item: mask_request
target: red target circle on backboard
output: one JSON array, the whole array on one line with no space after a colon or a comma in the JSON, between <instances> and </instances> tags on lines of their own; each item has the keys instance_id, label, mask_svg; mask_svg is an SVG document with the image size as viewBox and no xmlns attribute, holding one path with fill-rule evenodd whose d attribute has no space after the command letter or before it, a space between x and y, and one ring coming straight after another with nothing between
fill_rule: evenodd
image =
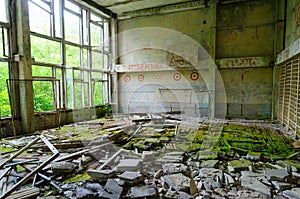
<instances>
[{"instance_id":1,"label":"red target circle on backboard","mask_svg":"<svg viewBox=\"0 0 300 199\"><path fill-rule=\"evenodd\" d=\"M143 82L144 80L144 75L142 74L141 73L138 77L138 81Z\"/></svg>"},{"instance_id":2,"label":"red target circle on backboard","mask_svg":"<svg viewBox=\"0 0 300 199\"><path fill-rule=\"evenodd\" d=\"M131 80L131 76L129 75L125 75L124 77L124 81L127 82L129 82Z\"/></svg>"},{"instance_id":3,"label":"red target circle on backboard","mask_svg":"<svg viewBox=\"0 0 300 199\"><path fill-rule=\"evenodd\" d=\"M179 81L181 78L181 74L180 73L176 73L173 75L173 78L175 81Z\"/></svg>"},{"instance_id":4,"label":"red target circle on backboard","mask_svg":"<svg viewBox=\"0 0 300 199\"><path fill-rule=\"evenodd\" d=\"M190 75L190 79L194 81L198 80L199 78L199 73L197 72L192 72Z\"/></svg>"}]
</instances>

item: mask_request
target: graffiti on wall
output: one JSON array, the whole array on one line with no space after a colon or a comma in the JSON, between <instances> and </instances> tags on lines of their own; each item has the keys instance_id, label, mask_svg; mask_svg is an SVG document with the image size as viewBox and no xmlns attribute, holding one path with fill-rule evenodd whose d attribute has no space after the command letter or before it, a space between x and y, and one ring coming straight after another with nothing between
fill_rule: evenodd
<instances>
[{"instance_id":1,"label":"graffiti on wall","mask_svg":"<svg viewBox=\"0 0 300 199\"><path fill-rule=\"evenodd\" d=\"M272 58L270 57L243 57L241 58L230 58L222 59L217 61L220 68L241 68L254 67L258 67L269 66L269 65L272 60Z\"/></svg>"}]
</instances>

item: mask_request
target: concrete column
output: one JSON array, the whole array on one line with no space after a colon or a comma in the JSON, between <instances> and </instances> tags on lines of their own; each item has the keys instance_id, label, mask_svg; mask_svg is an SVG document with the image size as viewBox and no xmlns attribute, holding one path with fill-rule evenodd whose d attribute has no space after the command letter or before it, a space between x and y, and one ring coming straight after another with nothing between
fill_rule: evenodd
<instances>
[{"instance_id":1,"label":"concrete column","mask_svg":"<svg viewBox=\"0 0 300 199\"><path fill-rule=\"evenodd\" d=\"M29 21L28 4L28 0L15 0L13 5L15 12L15 16L12 22L13 29L15 29L16 35L15 34L16 41L15 46L16 44L15 52L13 52L14 62L13 60L13 65L18 68L18 75L14 75L15 85L18 84L19 92L15 92L15 98L17 103L16 107L19 111L18 115L20 116L21 128L21 133L31 133L35 131L34 118L34 108L33 93L32 78L31 57L30 34Z\"/></svg>"},{"instance_id":2,"label":"concrete column","mask_svg":"<svg viewBox=\"0 0 300 199\"><path fill-rule=\"evenodd\" d=\"M210 1L210 12L209 17L210 15L209 22L210 26L209 37L209 52L211 59L208 60L210 60L209 63L210 70L214 70L215 68L216 47L216 28L217 8L217 0L212 0L214 1ZM216 108L215 110L216 104L216 100L215 102L216 96L216 81L211 81L209 87L210 87L209 90L211 91L210 95L211 103L210 101L211 107L211 118L214 118L216 113ZM214 80L215 80L215 73L213 72L214 77L211 78Z\"/></svg>"}]
</instances>

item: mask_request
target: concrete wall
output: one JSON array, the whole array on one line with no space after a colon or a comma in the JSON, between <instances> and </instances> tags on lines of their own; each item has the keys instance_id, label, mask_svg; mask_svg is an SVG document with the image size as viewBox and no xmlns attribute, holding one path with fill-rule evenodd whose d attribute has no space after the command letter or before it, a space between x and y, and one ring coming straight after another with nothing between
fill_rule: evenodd
<instances>
[{"instance_id":1,"label":"concrete wall","mask_svg":"<svg viewBox=\"0 0 300 199\"><path fill-rule=\"evenodd\" d=\"M271 0L265 0L263 1L257 1L243 2L231 4L219 5L217 9L217 37L216 54L226 91L227 97L227 117L256 118L270 118L272 112L273 64L275 20L275 1Z\"/></svg>"},{"instance_id":2,"label":"concrete wall","mask_svg":"<svg viewBox=\"0 0 300 199\"><path fill-rule=\"evenodd\" d=\"M275 20L276 10L276 2L272 0L263 0L259 1L242 2L226 4L219 4L216 11L208 7L195 10L128 19L119 21L118 26L119 33L128 30L144 27L160 27L175 30L190 37L196 41L208 52L213 53L212 51L216 48L216 63L218 66L226 89L227 101L222 98L222 103L226 103L228 117L256 118L271 118L272 110L272 101L274 53ZM160 71L159 73L163 78L158 83L164 85L173 89L178 88L188 88L183 85L193 85L194 82L190 79L188 74L195 69L191 68L179 70L170 65L170 61L168 61L168 53L163 49L156 50L152 49L150 44L145 43L145 48L136 51L132 46L141 41L141 35L132 35L119 38L120 52L125 56L120 56L119 63L124 65L129 64L162 63L172 68L176 71ZM130 96L138 91L139 95L135 97L140 99L147 95L137 88L142 87L146 93L151 88L153 93L159 89L154 86L143 87L143 85L152 83L157 81L152 80L147 83L146 79L151 79L152 72L142 73L139 71L126 71L126 73L119 71L119 102L121 107L121 111L136 111L131 107L135 107L133 102L127 108ZM204 107L206 103L210 103L211 96L208 90L203 98L198 99L200 106ZM174 81L172 77L178 70L185 81ZM205 80L199 78L198 83L201 88L206 84ZM140 73L146 78L143 83L137 81ZM123 82L126 75L130 76L131 82ZM157 41L162 42L164 36L156 38L152 43ZM201 54L199 49L197 59L201 59ZM188 53L193 54L190 49L185 49ZM212 21L214 14L216 17L216 22ZM203 71L199 71L200 76ZM217 26L215 29L215 22Z\"/></svg>"},{"instance_id":3,"label":"concrete wall","mask_svg":"<svg viewBox=\"0 0 300 199\"><path fill-rule=\"evenodd\" d=\"M203 75L208 77L204 62L208 60L209 40L209 8L203 8L203 9L137 18L119 21L118 27L119 33L119 60L121 64L117 70L119 73L119 112L153 112L184 111L187 115L208 116L211 97L208 89L211 82L203 79ZM186 46L186 42L191 42L191 45ZM125 31L131 31L129 34Z\"/></svg>"},{"instance_id":4,"label":"concrete wall","mask_svg":"<svg viewBox=\"0 0 300 199\"><path fill-rule=\"evenodd\" d=\"M293 43L294 41L300 37L300 0L295 0L289 1L289 0L287 1L287 5L286 24L286 32L285 43L285 47L287 47Z\"/></svg>"}]
</instances>

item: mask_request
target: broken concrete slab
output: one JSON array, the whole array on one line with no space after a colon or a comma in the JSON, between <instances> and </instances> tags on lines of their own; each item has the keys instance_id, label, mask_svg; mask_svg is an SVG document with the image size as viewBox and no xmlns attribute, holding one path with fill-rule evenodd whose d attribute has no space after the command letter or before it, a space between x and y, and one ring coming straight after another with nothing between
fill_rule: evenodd
<instances>
[{"instance_id":1,"label":"broken concrete slab","mask_svg":"<svg viewBox=\"0 0 300 199\"><path fill-rule=\"evenodd\" d=\"M51 170L55 173L70 173L76 168L76 164L70 162L64 161L60 161L62 162L53 162L51 165Z\"/></svg>"},{"instance_id":2,"label":"broken concrete slab","mask_svg":"<svg viewBox=\"0 0 300 199\"><path fill-rule=\"evenodd\" d=\"M270 182L272 183L276 190L281 191L283 191L291 188L291 184L289 183L274 181Z\"/></svg>"},{"instance_id":3,"label":"broken concrete slab","mask_svg":"<svg viewBox=\"0 0 300 199\"><path fill-rule=\"evenodd\" d=\"M262 183L254 177L244 176L242 176L241 179L241 186L248 188L248 189L256 191L261 193L270 197L271 196L271 192L270 188Z\"/></svg>"},{"instance_id":4,"label":"broken concrete slab","mask_svg":"<svg viewBox=\"0 0 300 199\"><path fill-rule=\"evenodd\" d=\"M273 170L269 170L265 171L265 176L266 176L268 180L275 181L285 182L288 177L289 177L289 173L286 170L282 169L271 169Z\"/></svg>"},{"instance_id":5,"label":"broken concrete slab","mask_svg":"<svg viewBox=\"0 0 300 199\"><path fill-rule=\"evenodd\" d=\"M123 187L119 186L117 182L116 181L112 179L108 179L106 183L104 188L108 193L113 194L117 198L121 197L121 195L123 191Z\"/></svg>"},{"instance_id":6,"label":"broken concrete slab","mask_svg":"<svg viewBox=\"0 0 300 199\"><path fill-rule=\"evenodd\" d=\"M238 172L244 170L248 170L248 168L251 164L252 163L248 160L233 160L229 162L228 161L228 165L232 167L234 170L234 171Z\"/></svg>"},{"instance_id":7,"label":"broken concrete slab","mask_svg":"<svg viewBox=\"0 0 300 199\"><path fill-rule=\"evenodd\" d=\"M189 191L190 183L190 178L186 176L181 173L179 173L177 174L167 175L162 177L163 181L165 182L168 187L174 189L176 191L184 191L188 192Z\"/></svg>"},{"instance_id":8,"label":"broken concrete slab","mask_svg":"<svg viewBox=\"0 0 300 199\"><path fill-rule=\"evenodd\" d=\"M162 170L163 168L163 171L164 173L170 175L168 174L183 173L187 172L187 166L183 165L185 164L179 163L170 163L168 164L164 164Z\"/></svg>"},{"instance_id":9,"label":"broken concrete slab","mask_svg":"<svg viewBox=\"0 0 300 199\"><path fill-rule=\"evenodd\" d=\"M91 191L90 190L83 187L77 186L76 191L76 198L80 199L84 199L88 198L93 197L96 195Z\"/></svg>"},{"instance_id":10,"label":"broken concrete slab","mask_svg":"<svg viewBox=\"0 0 300 199\"><path fill-rule=\"evenodd\" d=\"M106 180L110 178L112 178L116 176L116 172L113 170L87 170L87 174L93 178L94 179L102 180Z\"/></svg>"},{"instance_id":11,"label":"broken concrete slab","mask_svg":"<svg viewBox=\"0 0 300 199\"><path fill-rule=\"evenodd\" d=\"M117 176L126 182L126 183L130 184L134 184L139 183L143 181L143 175L137 172L126 171L120 175Z\"/></svg>"},{"instance_id":12,"label":"broken concrete slab","mask_svg":"<svg viewBox=\"0 0 300 199\"><path fill-rule=\"evenodd\" d=\"M259 161L261 158L261 153L259 152L255 152L249 151L246 156L246 159L253 161Z\"/></svg>"},{"instance_id":13,"label":"broken concrete slab","mask_svg":"<svg viewBox=\"0 0 300 199\"><path fill-rule=\"evenodd\" d=\"M127 171L139 171L140 169L140 164L141 160L139 159L124 159L120 160L120 163L116 166L117 170L118 171L122 172Z\"/></svg>"},{"instance_id":14,"label":"broken concrete slab","mask_svg":"<svg viewBox=\"0 0 300 199\"><path fill-rule=\"evenodd\" d=\"M136 199L141 198L145 199L143 198L153 198L157 197L157 189L154 187L142 186L138 186L140 187L132 187L131 190L131 198L135 198Z\"/></svg>"},{"instance_id":15,"label":"broken concrete slab","mask_svg":"<svg viewBox=\"0 0 300 199\"><path fill-rule=\"evenodd\" d=\"M293 188L290 190L283 191L283 195L289 198L294 199L300 199L300 188Z\"/></svg>"},{"instance_id":16,"label":"broken concrete slab","mask_svg":"<svg viewBox=\"0 0 300 199\"><path fill-rule=\"evenodd\" d=\"M218 160L205 160L207 161L202 161L200 165L201 168L215 168L218 162Z\"/></svg>"},{"instance_id":17,"label":"broken concrete slab","mask_svg":"<svg viewBox=\"0 0 300 199\"><path fill-rule=\"evenodd\" d=\"M103 190L103 186L98 183L96 183L88 182L87 184L86 182L85 188L89 189L90 190L95 192L99 192L99 191Z\"/></svg>"}]
</instances>

